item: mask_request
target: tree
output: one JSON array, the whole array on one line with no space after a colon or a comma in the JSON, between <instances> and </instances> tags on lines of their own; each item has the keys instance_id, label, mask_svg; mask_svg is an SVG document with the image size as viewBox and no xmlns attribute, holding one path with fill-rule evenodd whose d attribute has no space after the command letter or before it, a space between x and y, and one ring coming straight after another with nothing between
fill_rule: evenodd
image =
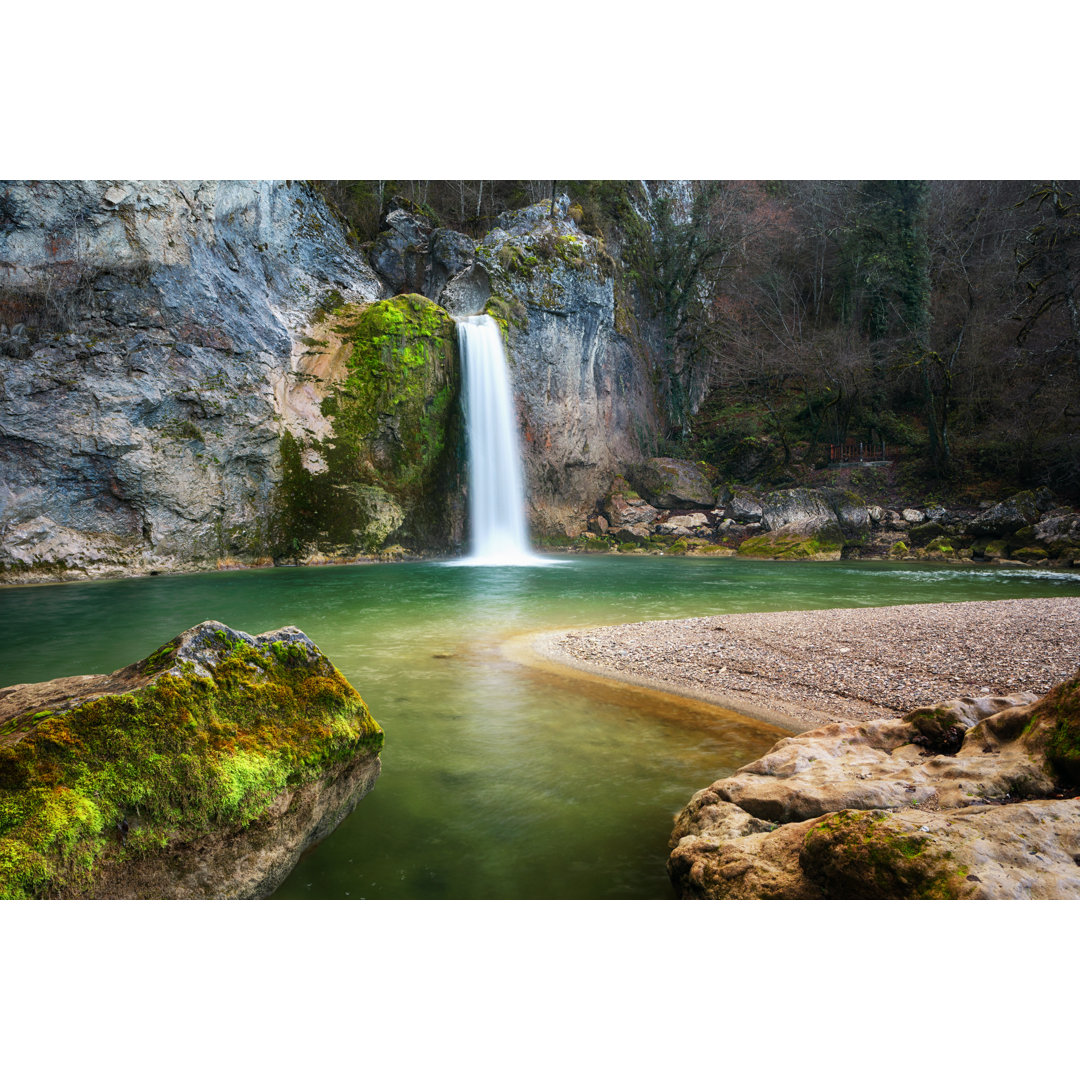
<instances>
[{"instance_id":1,"label":"tree","mask_svg":"<svg viewBox=\"0 0 1080 1080\"><path fill-rule=\"evenodd\" d=\"M1025 288L1016 316L1021 324L1017 337L1018 344L1025 345L1036 326L1057 320L1063 324L1049 346L1050 358L1066 357L1080 374L1080 305L1076 294L1080 278L1080 203L1061 180L1040 184L1024 202L1038 207L1039 219L1033 226L1016 254L1018 278ZM1060 314L1066 316L1062 321L1053 318Z\"/></svg>"}]
</instances>

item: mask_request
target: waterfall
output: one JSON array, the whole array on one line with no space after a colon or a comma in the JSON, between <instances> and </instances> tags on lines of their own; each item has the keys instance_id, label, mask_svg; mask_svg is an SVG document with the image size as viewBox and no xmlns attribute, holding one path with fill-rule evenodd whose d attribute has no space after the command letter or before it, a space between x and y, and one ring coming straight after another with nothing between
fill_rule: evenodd
<instances>
[{"instance_id":1,"label":"waterfall","mask_svg":"<svg viewBox=\"0 0 1080 1080\"><path fill-rule=\"evenodd\" d=\"M521 458L508 369L498 325L489 315L462 317L456 321L462 358L468 469L471 545L470 554L462 561L476 565L519 565L542 561L530 549L527 532Z\"/></svg>"}]
</instances>

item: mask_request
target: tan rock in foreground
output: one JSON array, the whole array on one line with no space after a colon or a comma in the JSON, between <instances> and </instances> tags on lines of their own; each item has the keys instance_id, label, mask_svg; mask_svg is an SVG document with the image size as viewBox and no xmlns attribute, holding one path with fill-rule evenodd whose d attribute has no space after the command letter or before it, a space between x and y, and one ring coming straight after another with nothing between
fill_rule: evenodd
<instances>
[{"instance_id":1,"label":"tan rock in foreground","mask_svg":"<svg viewBox=\"0 0 1080 1080\"><path fill-rule=\"evenodd\" d=\"M685 898L745 899L1080 898L1080 798L1073 797L1080 774L1080 673L1035 702L1029 694L1005 699L963 699L913 711L901 720L831 724L777 743L767 755L697 793L677 819L667 868L678 893ZM958 730L963 734L956 754L937 752L940 746L953 744Z\"/></svg>"}]
</instances>

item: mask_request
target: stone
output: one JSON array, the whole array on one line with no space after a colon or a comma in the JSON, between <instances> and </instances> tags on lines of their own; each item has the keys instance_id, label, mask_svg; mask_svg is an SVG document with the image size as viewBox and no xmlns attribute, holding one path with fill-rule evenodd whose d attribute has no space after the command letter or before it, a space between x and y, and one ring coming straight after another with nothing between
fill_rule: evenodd
<instances>
[{"instance_id":1,"label":"stone","mask_svg":"<svg viewBox=\"0 0 1080 1080\"><path fill-rule=\"evenodd\" d=\"M762 516L762 505L759 499L745 493L735 493L725 505L725 513L735 521L741 523L755 523L760 521Z\"/></svg>"},{"instance_id":2,"label":"stone","mask_svg":"<svg viewBox=\"0 0 1080 1080\"><path fill-rule=\"evenodd\" d=\"M255 898L269 895L281 884L305 849L329 834L373 786L379 773L382 733L356 691L302 631L292 626L253 637L216 622L204 622L180 634L144 659L108 675L82 675L0 689L0 772L7 810L0 822L0 898Z\"/></svg>"},{"instance_id":3,"label":"stone","mask_svg":"<svg viewBox=\"0 0 1080 1080\"><path fill-rule=\"evenodd\" d=\"M641 495L653 506L665 509L712 509L716 503L711 487L700 469L692 463L671 458L656 457L635 465L629 471L629 479Z\"/></svg>"},{"instance_id":4,"label":"stone","mask_svg":"<svg viewBox=\"0 0 1080 1080\"><path fill-rule=\"evenodd\" d=\"M703 513L698 512L690 514L669 516L667 520L656 525L656 532L660 534L667 534L681 536L702 535L709 530L709 518Z\"/></svg>"},{"instance_id":5,"label":"stone","mask_svg":"<svg viewBox=\"0 0 1080 1080\"><path fill-rule=\"evenodd\" d=\"M812 561L834 561L841 558L845 539L837 523L833 521L819 527L803 525L785 526L750 537L740 544L737 553L741 557L776 559L796 559Z\"/></svg>"},{"instance_id":6,"label":"stone","mask_svg":"<svg viewBox=\"0 0 1080 1080\"><path fill-rule=\"evenodd\" d=\"M648 542L650 535L650 527L646 524L632 524L628 525L620 525L614 528L611 533L617 540L624 542Z\"/></svg>"},{"instance_id":7,"label":"stone","mask_svg":"<svg viewBox=\"0 0 1080 1080\"><path fill-rule=\"evenodd\" d=\"M920 524L912 526L909 532L910 542L916 546L922 546L939 537L943 536L946 531L942 525L935 521L930 520Z\"/></svg>"},{"instance_id":8,"label":"stone","mask_svg":"<svg viewBox=\"0 0 1080 1080\"><path fill-rule=\"evenodd\" d=\"M970 522L969 531L976 536L993 536L1004 537L1026 526L1035 524L1040 519L1041 514L1035 492L1024 491L999 503L981 513Z\"/></svg>"},{"instance_id":9,"label":"stone","mask_svg":"<svg viewBox=\"0 0 1080 1080\"><path fill-rule=\"evenodd\" d=\"M1071 513L1051 516L1042 519L1034 526L1034 538L1047 552L1052 558L1076 558L1075 552L1080 551L1080 514Z\"/></svg>"},{"instance_id":10,"label":"stone","mask_svg":"<svg viewBox=\"0 0 1080 1080\"><path fill-rule=\"evenodd\" d=\"M840 489L826 488L822 493L847 539L857 542L865 540L868 536L871 518L865 500L858 494Z\"/></svg>"},{"instance_id":11,"label":"stone","mask_svg":"<svg viewBox=\"0 0 1080 1080\"><path fill-rule=\"evenodd\" d=\"M603 503L603 513L612 527L631 524L652 523L659 515L660 511L639 497L629 496L615 490Z\"/></svg>"},{"instance_id":12,"label":"stone","mask_svg":"<svg viewBox=\"0 0 1080 1080\"><path fill-rule=\"evenodd\" d=\"M909 524L920 524L926 520L926 515L922 510L910 508L901 511L900 515L903 521Z\"/></svg>"},{"instance_id":13,"label":"stone","mask_svg":"<svg viewBox=\"0 0 1080 1080\"><path fill-rule=\"evenodd\" d=\"M909 713L904 719L832 723L777 743L765 756L696 793L676 820L668 866L678 893L687 898L875 899L944 898L1080 898L1080 870L1074 858L1080 841L1080 800L1055 797L1080 782L1080 672L1039 699L1032 695L955 699Z\"/></svg>"},{"instance_id":14,"label":"stone","mask_svg":"<svg viewBox=\"0 0 1080 1080\"><path fill-rule=\"evenodd\" d=\"M438 302L453 316L481 314L491 295L491 285L487 272L482 266L474 264L463 270L450 279L438 295Z\"/></svg>"}]
</instances>

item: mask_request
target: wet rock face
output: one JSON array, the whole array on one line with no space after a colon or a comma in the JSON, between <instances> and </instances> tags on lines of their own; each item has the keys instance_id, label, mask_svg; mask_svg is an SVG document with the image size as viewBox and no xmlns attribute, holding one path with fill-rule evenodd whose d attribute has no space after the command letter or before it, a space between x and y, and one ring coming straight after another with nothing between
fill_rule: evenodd
<instances>
[{"instance_id":1,"label":"wet rock face","mask_svg":"<svg viewBox=\"0 0 1080 1080\"><path fill-rule=\"evenodd\" d=\"M155 183L14 181L3 184L6 225L0 232L0 261L9 267L0 286L0 322L24 325L19 345L0 357L0 580L14 581L212 567L223 561L257 561L270 555L265 526L279 470L279 393L290 380L314 306L328 296L331 304L376 298L382 287L368 266L352 251L322 201L300 184L229 182Z\"/></svg>"},{"instance_id":2,"label":"wet rock face","mask_svg":"<svg viewBox=\"0 0 1080 1080\"><path fill-rule=\"evenodd\" d=\"M777 743L767 755L697 793L676 820L668 869L679 894L689 898L1080 898L1080 800L1069 797L1080 776L1080 674L1036 701L1031 694L1008 698L960 699L913 711L901 720L831 724ZM934 750L943 743L955 752Z\"/></svg>"},{"instance_id":3,"label":"wet rock face","mask_svg":"<svg viewBox=\"0 0 1080 1080\"><path fill-rule=\"evenodd\" d=\"M0 788L5 813L0 818L0 898L253 898L269 895L284 880L305 848L328 834L370 789L378 776L382 733L357 693L303 632L291 626L254 637L215 622L205 622L177 636L145 659L108 675L79 676L0 689Z\"/></svg>"}]
</instances>

